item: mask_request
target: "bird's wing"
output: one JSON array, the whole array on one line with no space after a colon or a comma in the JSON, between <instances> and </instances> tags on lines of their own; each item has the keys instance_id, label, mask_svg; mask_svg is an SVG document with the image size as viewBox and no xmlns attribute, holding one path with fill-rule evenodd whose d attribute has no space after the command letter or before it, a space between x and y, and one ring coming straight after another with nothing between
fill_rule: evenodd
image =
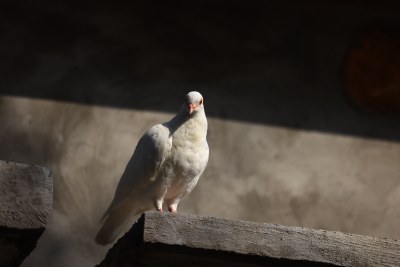
<instances>
[{"instance_id":1,"label":"bird's wing","mask_svg":"<svg viewBox=\"0 0 400 267\"><path fill-rule=\"evenodd\" d=\"M108 215L109 211L118 205L125 199L128 194L140 193L140 189L144 188L154 181L156 173L164 161L167 153L171 148L171 142L169 136L169 132L168 128L160 124L152 127L143 135L139 141L131 158L128 163L126 168L118 184L114 198L109 208L104 214L103 219Z\"/></svg>"}]
</instances>

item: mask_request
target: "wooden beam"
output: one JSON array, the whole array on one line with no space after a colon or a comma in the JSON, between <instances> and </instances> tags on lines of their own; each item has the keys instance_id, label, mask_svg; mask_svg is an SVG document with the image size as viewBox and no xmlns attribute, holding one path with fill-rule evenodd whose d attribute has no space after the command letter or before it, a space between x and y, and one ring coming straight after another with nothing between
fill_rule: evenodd
<instances>
[{"instance_id":1,"label":"wooden beam","mask_svg":"<svg viewBox=\"0 0 400 267\"><path fill-rule=\"evenodd\" d=\"M126 235L120 239L109 252L106 258L98 267L131 266L291 266L400 266L400 242L395 240L327 231L265 223L257 223L183 214L149 212L144 214Z\"/></svg>"},{"instance_id":2,"label":"wooden beam","mask_svg":"<svg viewBox=\"0 0 400 267\"><path fill-rule=\"evenodd\" d=\"M0 267L19 266L22 262L36 246L38 240L44 230L51 213L52 206L53 182L51 174L49 170L39 166L35 166L11 162L0 161Z\"/></svg>"}]
</instances>

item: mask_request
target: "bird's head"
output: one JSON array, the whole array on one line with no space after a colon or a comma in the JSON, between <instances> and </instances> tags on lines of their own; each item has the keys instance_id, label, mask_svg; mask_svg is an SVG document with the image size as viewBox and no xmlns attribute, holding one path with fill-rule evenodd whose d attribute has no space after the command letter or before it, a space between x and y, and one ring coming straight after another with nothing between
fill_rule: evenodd
<instances>
[{"instance_id":1,"label":"bird's head","mask_svg":"<svg viewBox=\"0 0 400 267\"><path fill-rule=\"evenodd\" d=\"M204 102L203 99L202 95L198 92L196 91L191 91L193 92L189 92L185 97L185 101L184 103L186 107L189 114L191 114L194 112L196 112L203 109L204 108L203 103Z\"/></svg>"}]
</instances>

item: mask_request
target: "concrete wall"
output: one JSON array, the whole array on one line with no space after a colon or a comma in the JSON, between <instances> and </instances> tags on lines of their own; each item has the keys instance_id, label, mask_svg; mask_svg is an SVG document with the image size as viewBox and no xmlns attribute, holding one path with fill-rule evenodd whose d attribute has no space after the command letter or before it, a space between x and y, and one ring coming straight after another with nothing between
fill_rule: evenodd
<instances>
[{"instance_id":1,"label":"concrete wall","mask_svg":"<svg viewBox=\"0 0 400 267\"><path fill-rule=\"evenodd\" d=\"M399 167L400 149L399 143L296 130L210 118L210 132L208 137L211 149L211 156L207 170L192 194L180 204L180 212L264 222L270 222L394 238L400 238L398 230L400 191ZM27 266L39 266L45 264L49 266L86 266L102 259L105 250L95 245L93 239L100 217L113 195L115 186L140 135L151 125L167 120L172 114L97 107L48 101L26 99L11 97L1 97L0 122L2 126L0 133L0 158L45 165L53 168L55 185L54 211L51 221L37 249L26 262Z\"/></svg>"},{"instance_id":2,"label":"concrete wall","mask_svg":"<svg viewBox=\"0 0 400 267\"><path fill-rule=\"evenodd\" d=\"M111 198L116 184L141 134L152 125L168 119L179 109L184 93L195 88L203 93L210 124L209 137L211 156L208 168L195 190L180 206L180 211L236 219L272 222L396 238L400 238L397 227L400 216L398 205L400 194L400 127L398 121L366 113L354 108L346 96L343 69L347 51L356 41L359 33L374 27L400 28L399 8L391 3L356 5L289 1L276 4L268 1L232 2L203 2L193 6L178 1L172 4L147 4L143 2L110 5L97 2L36 3L27 1L8 3L0 3L1 40L0 45L0 159L42 165L53 169L55 186L54 210L50 224L36 250L24 266L92 266L103 258L106 249L94 245L93 238L101 215Z\"/></svg>"}]
</instances>

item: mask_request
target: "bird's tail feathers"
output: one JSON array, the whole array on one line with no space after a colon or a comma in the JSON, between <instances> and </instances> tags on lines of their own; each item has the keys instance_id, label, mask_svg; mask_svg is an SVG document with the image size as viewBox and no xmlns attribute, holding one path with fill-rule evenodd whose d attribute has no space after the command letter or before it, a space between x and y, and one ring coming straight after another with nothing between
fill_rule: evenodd
<instances>
[{"instance_id":1,"label":"bird's tail feathers","mask_svg":"<svg viewBox=\"0 0 400 267\"><path fill-rule=\"evenodd\" d=\"M100 219L100 224L103 224L104 221L109 214L113 207L113 203L111 203L111 204L104 213Z\"/></svg>"},{"instance_id":2,"label":"bird's tail feathers","mask_svg":"<svg viewBox=\"0 0 400 267\"><path fill-rule=\"evenodd\" d=\"M119 235L127 224L131 221L132 217L138 213L138 209L136 204L129 201L125 201L114 207L111 205L107 210L103 216L101 220L103 223L95 238L95 242L100 245L106 245L114 241Z\"/></svg>"}]
</instances>

